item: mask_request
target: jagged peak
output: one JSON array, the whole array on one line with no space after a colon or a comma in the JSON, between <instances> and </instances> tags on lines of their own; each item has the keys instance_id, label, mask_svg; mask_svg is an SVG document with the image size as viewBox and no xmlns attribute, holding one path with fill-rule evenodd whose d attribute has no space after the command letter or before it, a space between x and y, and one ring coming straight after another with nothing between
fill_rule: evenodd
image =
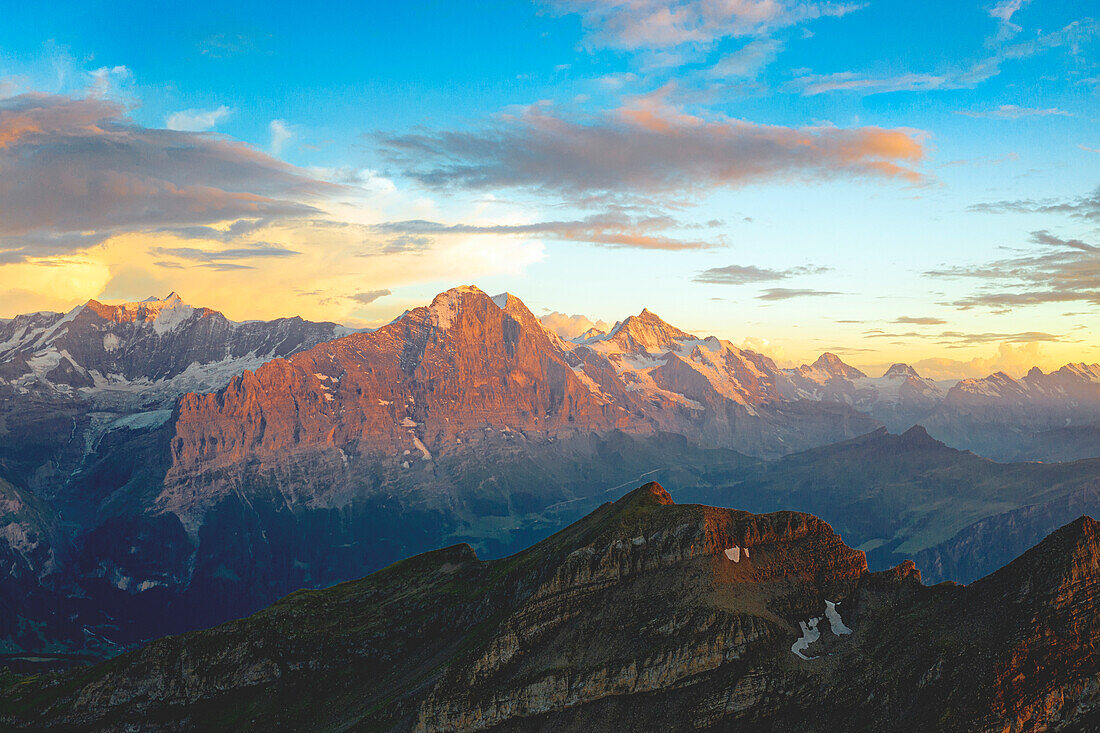
<instances>
[{"instance_id":1,"label":"jagged peak","mask_svg":"<svg viewBox=\"0 0 1100 733\"><path fill-rule=\"evenodd\" d=\"M631 351L664 351L673 346L676 341L697 338L671 325L644 307L638 315L629 317L617 324L610 334L607 340L616 342L621 348Z\"/></svg>"},{"instance_id":2,"label":"jagged peak","mask_svg":"<svg viewBox=\"0 0 1100 733\"><path fill-rule=\"evenodd\" d=\"M899 362L891 365L883 375L884 378L889 377L909 377L921 379L920 375L916 371L911 365Z\"/></svg>"},{"instance_id":3,"label":"jagged peak","mask_svg":"<svg viewBox=\"0 0 1100 733\"><path fill-rule=\"evenodd\" d=\"M831 352L823 352L811 366L812 369L825 372L832 375L851 379L858 378L862 378L866 376L862 371L845 363L835 354Z\"/></svg>"}]
</instances>

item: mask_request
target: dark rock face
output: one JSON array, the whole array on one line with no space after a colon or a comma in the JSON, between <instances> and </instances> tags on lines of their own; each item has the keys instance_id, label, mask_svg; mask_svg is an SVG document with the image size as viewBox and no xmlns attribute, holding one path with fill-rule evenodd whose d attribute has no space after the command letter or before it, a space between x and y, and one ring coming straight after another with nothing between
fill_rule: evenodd
<instances>
[{"instance_id":1,"label":"dark rock face","mask_svg":"<svg viewBox=\"0 0 1100 733\"><path fill-rule=\"evenodd\" d=\"M826 523L809 515L787 512L762 515L695 505L676 505L658 484L648 484L515 556L485 563L465 544L413 557L363 579L321 591L301 591L246 619L162 641L92 668L30 679L0 681L0 724L16 729L159 730L384 729L425 731L630 729L988 731L1082 730L1096 723L1100 690L1100 655L1093 642L1100 631L1100 525L1085 517L1072 522L1007 566L971 586L923 586L911 561L884 573L868 573L863 554L846 547Z\"/></svg>"}]
</instances>

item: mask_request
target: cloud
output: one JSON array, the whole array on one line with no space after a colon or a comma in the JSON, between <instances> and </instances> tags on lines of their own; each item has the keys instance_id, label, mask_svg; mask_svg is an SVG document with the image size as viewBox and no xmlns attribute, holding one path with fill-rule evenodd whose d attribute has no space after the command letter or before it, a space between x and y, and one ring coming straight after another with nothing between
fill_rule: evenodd
<instances>
[{"instance_id":1,"label":"cloud","mask_svg":"<svg viewBox=\"0 0 1100 733\"><path fill-rule=\"evenodd\" d=\"M1016 377L1022 376L1035 365L1048 361L1040 343L1030 343L1014 344L1002 343L995 354L989 357L976 357L966 361L943 358L928 358L916 362L912 365L922 376L936 380L947 379L978 378L1000 371Z\"/></svg>"},{"instance_id":2,"label":"cloud","mask_svg":"<svg viewBox=\"0 0 1100 733\"><path fill-rule=\"evenodd\" d=\"M132 80L133 76L131 71L127 66L102 67L88 72L91 81L86 89L89 96L97 98L104 98L115 92L118 86Z\"/></svg>"},{"instance_id":3,"label":"cloud","mask_svg":"<svg viewBox=\"0 0 1100 733\"><path fill-rule=\"evenodd\" d=\"M381 223L372 227L378 233L393 234L412 239L404 240L391 240L390 245L412 244L419 248L427 245L424 238L433 236L482 234L527 236L596 244L611 247L663 250L683 250L702 249L716 246L718 242L672 238L659 233L681 226L676 220L666 216L631 216L616 212L609 212L569 221L549 221L521 224L492 224L488 225L456 224L449 225L431 221L417 220Z\"/></svg>"},{"instance_id":4,"label":"cloud","mask_svg":"<svg viewBox=\"0 0 1100 733\"><path fill-rule=\"evenodd\" d=\"M222 33L213 35L205 39L199 44L200 54L209 58L216 59L226 58L252 50L254 45L251 39L243 35Z\"/></svg>"},{"instance_id":5,"label":"cloud","mask_svg":"<svg viewBox=\"0 0 1100 733\"><path fill-rule=\"evenodd\" d=\"M832 291L825 291L809 289L775 288L771 288L766 290L761 294L757 296L758 299L768 301L778 301L804 297L816 297L838 295L843 293Z\"/></svg>"},{"instance_id":6,"label":"cloud","mask_svg":"<svg viewBox=\"0 0 1100 733\"><path fill-rule=\"evenodd\" d=\"M1062 214L1090 221L1100 221L1100 186L1089 194L1076 199L1066 200L1047 199L1041 200L1032 199L1012 200L976 204L969 207L969 211L988 213L1021 213Z\"/></svg>"},{"instance_id":7,"label":"cloud","mask_svg":"<svg viewBox=\"0 0 1100 733\"><path fill-rule=\"evenodd\" d=\"M1009 22L1011 18L1028 0L1000 0L988 10L989 15L1004 22Z\"/></svg>"},{"instance_id":8,"label":"cloud","mask_svg":"<svg viewBox=\"0 0 1100 733\"><path fill-rule=\"evenodd\" d=\"M759 35L824 17L840 17L863 7L858 3L789 1L785 0L678 0L670 3L665 0L551 0L549 7L560 14L578 13L586 36L586 45L592 48L637 49L669 49L685 44L709 46L721 38Z\"/></svg>"},{"instance_id":9,"label":"cloud","mask_svg":"<svg viewBox=\"0 0 1100 733\"><path fill-rule=\"evenodd\" d=\"M1030 58L1050 49L1062 47L1069 48L1071 53L1078 53L1081 46L1100 35L1100 23L1089 17L1071 23L1059 30L1040 35L1030 40L1007 44L1000 43L1004 38L994 39L993 44L999 47L987 56L966 66L934 72L908 72L900 74L882 75L864 72L846 71L823 74L805 73L790 81L784 88L810 96L832 92L857 92L869 95L888 92L969 89L999 74L1005 62Z\"/></svg>"},{"instance_id":10,"label":"cloud","mask_svg":"<svg viewBox=\"0 0 1100 733\"><path fill-rule=\"evenodd\" d=\"M593 328L608 332L612 326L601 319L594 320L586 316L577 314L569 315L555 311L539 317L542 324L555 333L565 339L573 339Z\"/></svg>"},{"instance_id":11,"label":"cloud","mask_svg":"<svg viewBox=\"0 0 1100 733\"><path fill-rule=\"evenodd\" d=\"M266 243L255 243L249 245L219 250L207 250L191 247L170 247L158 246L150 249L150 253L160 256L187 260L204 263L218 263L234 260L261 258L278 258L298 256L302 252Z\"/></svg>"},{"instance_id":12,"label":"cloud","mask_svg":"<svg viewBox=\"0 0 1100 733\"><path fill-rule=\"evenodd\" d=\"M229 107L222 105L214 109L208 110L190 109L173 113L167 117L166 126L169 130L195 132L207 131L212 129L222 120L230 115L232 111Z\"/></svg>"},{"instance_id":13,"label":"cloud","mask_svg":"<svg viewBox=\"0 0 1100 733\"><path fill-rule=\"evenodd\" d=\"M121 105L105 99L26 94L0 101L0 212L0 250L8 259L57 254L86 248L120 233L160 228L206 225L239 219L273 219L317 214L313 202L343 190L333 184L317 181L295 168L240 143L218 136L142 127L131 120Z\"/></svg>"},{"instance_id":14,"label":"cloud","mask_svg":"<svg viewBox=\"0 0 1100 733\"><path fill-rule=\"evenodd\" d=\"M946 324L945 320L933 317L915 317L903 316L896 319L892 322L898 324L927 325L935 325Z\"/></svg>"},{"instance_id":15,"label":"cloud","mask_svg":"<svg viewBox=\"0 0 1100 733\"><path fill-rule=\"evenodd\" d=\"M923 134L907 129L772 126L724 118L711 121L687 115L665 105L659 94L635 99L631 105L601 116L582 120L566 119L534 106L517 115L503 115L493 124L470 131L427 131L384 138L382 142L392 161L418 182L433 188L458 187L473 189L513 187L575 197L592 194L685 191L701 192L714 187L738 188L753 183L789 178L822 179L869 177L898 179L911 183L922 182L922 176L912 168L924 158Z\"/></svg>"},{"instance_id":16,"label":"cloud","mask_svg":"<svg viewBox=\"0 0 1100 733\"><path fill-rule=\"evenodd\" d=\"M693 278L694 282L710 284L740 285L745 284L781 280L801 275L818 274L828 271L832 268L817 266L801 266L779 270L750 266L730 265L728 266L711 268L701 271Z\"/></svg>"},{"instance_id":17,"label":"cloud","mask_svg":"<svg viewBox=\"0 0 1100 733\"><path fill-rule=\"evenodd\" d=\"M389 289L380 289L356 293L349 297L353 300L364 305L373 303L381 297L388 296L392 294Z\"/></svg>"},{"instance_id":18,"label":"cloud","mask_svg":"<svg viewBox=\"0 0 1100 733\"><path fill-rule=\"evenodd\" d=\"M1004 309L1045 303L1082 302L1100 305L1100 247L1077 239L1057 237L1044 230L1031 233L1031 241L1044 249L974 267L957 267L930 271L926 274L932 277L983 280L989 282L976 293L954 301L952 305L964 309L978 306Z\"/></svg>"},{"instance_id":19,"label":"cloud","mask_svg":"<svg viewBox=\"0 0 1100 733\"><path fill-rule=\"evenodd\" d=\"M766 38L751 41L741 48L720 58L707 72L708 76L718 79L747 78L756 78L762 69L774 61L783 47L782 43L775 39Z\"/></svg>"},{"instance_id":20,"label":"cloud","mask_svg":"<svg viewBox=\"0 0 1100 733\"><path fill-rule=\"evenodd\" d=\"M271 138L271 142L270 147L273 155L280 155L286 144L293 136L293 132L284 120L275 119L270 122L269 127Z\"/></svg>"},{"instance_id":21,"label":"cloud","mask_svg":"<svg viewBox=\"0 0 1100 733\"><path fill-rule=\"evenodd\" d=\"M1024 117L1039 116L1073 116L1069 112L1056 108L1031 108L1014 105L1001 105L995 109L982 111L956 111L956 114L977 118L981 118L1005 120L1012 120Z\"/></svg>"},{"instance_id":22,"label":"cloud","mask_svg":"<svg viewBox=\"0 0 1100 733\"><path fill-rule=\"evenodd\" d=\"M864 338L920 339L943 345L954 347L961 347L978 345L990 343L1022 343L1059 342L1064 340L1065 336L1043 332L974 332L944 331L938 334L923 334L915 332L897 333L886 332L879 330L873 330L865 333Z\"/></svg>"}]
</instances>

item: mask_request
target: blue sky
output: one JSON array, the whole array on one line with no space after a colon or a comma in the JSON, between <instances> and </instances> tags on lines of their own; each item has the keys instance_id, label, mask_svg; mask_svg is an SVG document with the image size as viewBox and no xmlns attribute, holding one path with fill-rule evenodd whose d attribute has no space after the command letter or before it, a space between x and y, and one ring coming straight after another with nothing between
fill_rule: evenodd
<instances>
[{"instance_id":1,"label":"blue sky","mask_svg":"<svg viewBox=\"0 0 1100 733\"><path fill-rule=\"evenodd\" d=\"M169 9L146 3L5 3L0 39L0 172L22 183L0 191L0 315L178 290L188 299L244 319L292 314L375 326L444 288L466 282L517 293L538 314L556 312L610 322L647 306L678 325L764 350L787 364L807 361L826 348L872 370L903 359L943 377L1095 359L1100 296L1100 113L1100 23L1074 2L786 2L782 0L562 0L485 3L190 3Z\"/></svg>"}]
</instances>

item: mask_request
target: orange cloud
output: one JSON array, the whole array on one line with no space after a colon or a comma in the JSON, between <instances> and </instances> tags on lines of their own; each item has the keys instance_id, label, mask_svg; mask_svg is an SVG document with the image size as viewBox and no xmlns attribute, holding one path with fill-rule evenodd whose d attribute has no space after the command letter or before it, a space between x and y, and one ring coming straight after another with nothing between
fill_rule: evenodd
<instances>
[{"instance_id":1,"label":"orange cloud","mask_svg":"<svg viewBox=\"0 0 1100 733\"><path fill-rule=\"evenodd\" d=\"M470 131L440 131L393 136L382 141L394 162L423 184L441 188L453 186L478 189L516 187L581 196L605 193L700 191L713 187L737 188L754 183L794 177L821 179L861 177L896 178L915 183L925 178L914 166L924 159L924 134L916 130L872 127L842 128L827 126L785 127L724 118L708 120L688 115L667 104L662 93L636 98L623 108L591 119L567 119L533 106L521 114L502 116L494 125Z\"/></svg>"}]
</instances>

